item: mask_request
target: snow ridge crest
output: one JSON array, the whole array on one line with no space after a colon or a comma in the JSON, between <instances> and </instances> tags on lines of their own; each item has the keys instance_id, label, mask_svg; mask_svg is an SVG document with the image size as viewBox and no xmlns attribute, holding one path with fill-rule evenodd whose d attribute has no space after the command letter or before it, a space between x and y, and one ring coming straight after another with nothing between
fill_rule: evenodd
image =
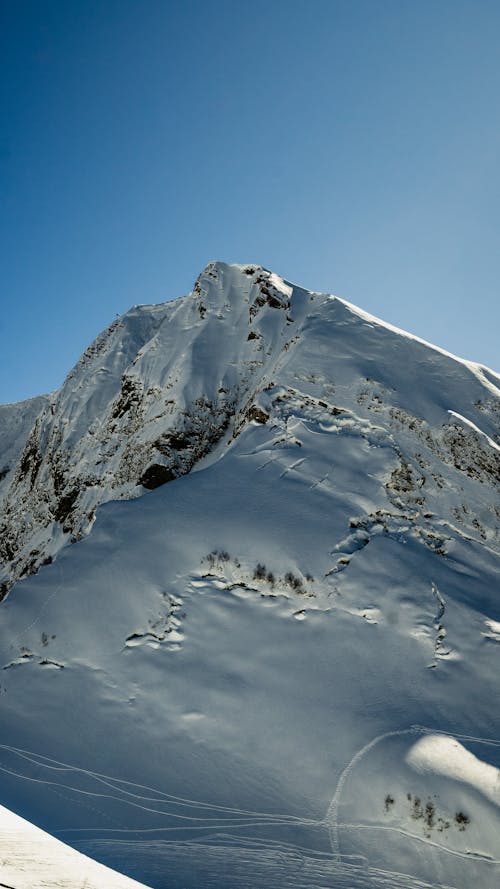
<instances>
[{"instance_id":1,"label":"snow ridge crest","mask_svg":"<svg viewBox=\"0 0 500 889\"><path fill-rule=\"evenodd\" d=\"M137 306L115 320L85 351L58 391L40 399L0 408L0 595L6 595L12 583L53 560L63 545L89 534L99 506L107 501L134 498L223 457L250 423L266 425L282 415L284 402L290 411L284 427L307 402L340 417L337 428L368 428L376 418L379 431L369 434L395 442L401 465L397 485L410 484L423 475L422 448L431 448L436 459L450 463L458 472L479 482L498 478L499 413L494 374L453 357L388 326L337 298L304 290L257 264L235 265L211 261L199 275L190 294L165 304Z\"/></svg>"}]
</instances>

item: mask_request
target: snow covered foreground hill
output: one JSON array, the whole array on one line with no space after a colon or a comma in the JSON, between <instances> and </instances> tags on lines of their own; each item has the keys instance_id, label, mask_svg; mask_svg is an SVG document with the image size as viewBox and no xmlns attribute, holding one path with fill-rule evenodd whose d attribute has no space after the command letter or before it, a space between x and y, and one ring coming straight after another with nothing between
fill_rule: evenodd
<instances>
[{"instance_id":1,"label":"snow covered foreground hill","mask_svg":"<svg viewBox=\"0 0 500 889\"><path fill-rule=\"evenodd\" d=\"M500 884L499 548L500 378L484 367L457 359L374 319L340 299L303 290L259 267L213 264L201 274L191 295L163 305L137 307L118 319L89 347L58 393L0 409L0 545L4 601L0 606L0 802L85 853L157 889L213 887L370 889L433 886L490 889Z\"/></svg>"},{"instance_id":2,"label":"snow covered foreground hill","mask_svg":"<svg viewBox=\"0 0 500 889\"><path fill-rule=\"evenodd\" d=\"M107 868L83 855L0 806L0 887L7 889L104 889L147 889L144 886Z\"/></svg>"}]
</instances>

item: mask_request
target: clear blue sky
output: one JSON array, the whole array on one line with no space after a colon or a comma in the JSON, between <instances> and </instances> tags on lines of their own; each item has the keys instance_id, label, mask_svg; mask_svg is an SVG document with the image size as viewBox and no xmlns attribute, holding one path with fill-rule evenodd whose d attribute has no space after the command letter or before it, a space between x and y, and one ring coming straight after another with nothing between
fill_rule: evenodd
<instances>
[{"instance_id":1,"label":"clear blue sky","mask_svg":"<svg viewBox=\"0 0 500 889\"><path fill-rule=\"evenodd\" d=\"M1 125L0 138L0 338L0 401L10 401L56 388L89 341L118 314L134 303L163 301L189 291L198 272L211 259L258 262L309 288L334 292L391 322L458 354L500 369L500 2L494 0L112 0L0 0Z\"/></svg>"}]
</instances>

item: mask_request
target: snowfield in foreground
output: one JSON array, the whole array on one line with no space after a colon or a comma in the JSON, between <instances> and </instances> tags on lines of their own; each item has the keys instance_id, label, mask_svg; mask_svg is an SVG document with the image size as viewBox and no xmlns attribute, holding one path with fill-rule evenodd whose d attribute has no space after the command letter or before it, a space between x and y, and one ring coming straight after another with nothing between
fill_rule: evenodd
<instances>
[{"instance_id":1,"label":"snowfield in foreground","mask_svg":"<svg viewBox=\"0 0 500 889\"><path fill-rule=\"evenodd\" d=\"M374 318L337 298L300 289L259 267L213 263L200 275L192 294L164 305L136 307L112 324L86 351L59 391L26 404L0 407L0 542L3 601L0 606L0 740L1 802L69 845L155 889L312 889L425 889L429 887L492 889L500 884L499 552L500 378L487 368L457 359Z\"/></svg>"},{"instance_id":2,"label":"snowfield in foreground","mask_svg":"<svg viewBox=\"0 0 500 889\"><path fill-rule=\"evenodd\" d=\"M147 889L142 885L91 860L0 806L0 886L10 889Z\"/></svg>"}]
</instances>

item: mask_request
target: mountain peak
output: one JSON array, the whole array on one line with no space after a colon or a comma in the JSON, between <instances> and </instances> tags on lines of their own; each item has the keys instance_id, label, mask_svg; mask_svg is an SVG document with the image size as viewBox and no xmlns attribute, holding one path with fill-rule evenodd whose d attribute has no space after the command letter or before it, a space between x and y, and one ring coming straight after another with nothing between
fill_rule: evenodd
<instances>
[{"instance_id":1,"label":"mountain peak","mask_svg":"<svg viewBox=\"0 0 500 889\"><path fill-rule=\"evenodd\" d=\"M387 440L394 439L393 417L414 429L458 427L457 441L475 440L467 466L484 450L480 472L493 472L494 446L498 441L497 415L489 407L496 391L492 376L380 321L334 296L310 293L259 265L210 262L197 278L191 295L168 303L135 307L115 321L89 346L58 392L28 408L4 406L5 464L0 482L0 520L4 538L0 546L3 589L56 555L63 544L86 535L92 527L98 507L107 500L131 498L192 471L203 460L221 458L250 421L277 413L269 391L302 391L304 399L315 398L337 410L339 405L355 427L383 414Z\"/></svg>"},{"instance_id":2,"label":"mountain peak","mask_svg":"<svg viewBox=\"0 0 500 889\"><path fill-rule=\"evenodd\" d=\"M498 696L500 510L500 403L496 375L393 328L340 299L299 288L261 266L210 263L187 296L156 306L134 307L92 342L59 391L28 403L0 407L0 582L9 599L0 606L2 803L82 849L158 888L251 886L288 887L300 885L373 889L447 886L486 889L499 884L498 780L500 719L492 703Z\"/></svg>"}]
</instances>

